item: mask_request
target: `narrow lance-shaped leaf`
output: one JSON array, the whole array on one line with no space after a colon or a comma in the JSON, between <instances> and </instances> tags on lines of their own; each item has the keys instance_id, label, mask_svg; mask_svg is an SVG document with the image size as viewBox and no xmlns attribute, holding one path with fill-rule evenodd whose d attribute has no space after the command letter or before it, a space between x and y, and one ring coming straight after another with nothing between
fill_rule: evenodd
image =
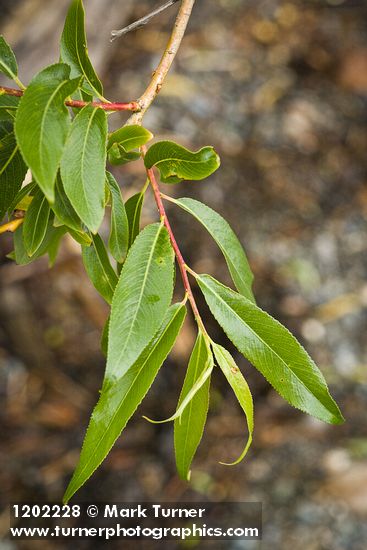
<instances>
[{"instance_id":1,"label":"narrow lance-shaped leaf","mask_svg":"<svg viewBox=\"0 0 367 550\"><path fill-rule=\"evenodd\" d=\"M9 133L0 140L0 220L3 218L7 210L12 203L19 191L26 174L27 168L19 151L19 148L15 139L14 133Z\"/></svg>"},{"instance_id":2,"label":"narrow lance-shaped leaf","mask_svg":"<svg viewBox=\"0 0 367 550\"><path fill-rule=\"evenodd\" d=\"M107 181L111 196L111 225L108 245L112 255L118 263L122 263L125 259L128 250L129 240L129 226L124 204L119 186L114 177L107 171Z\"/></svg>"},{"instance_id":3,"label":"narrow lance-shaped leaf","mask_svg":"<svg viewBox=\"0 0 367 550\"><path fill-rule=\"evenodd\" d=\"M107 115L103 110L86 105L75 118L64 151L61 162L61 175L65 191L73 207L81 219L92 232L96 233L102 221L104 213L105 185L106 144L107 136Z\"/></svg>"},{"instance_id":4,"label":"narrow lance-shaped leaf","mask_svg":"<svg viewBox=\"0 0 367 550\"><path fill-rule=\"evenodd\" d=\"M180 419L183 413L192 400L205 384L210 377L214 366L214 363L211 361L207 367L199 376L193 385L185 396L182 401L178 406L176 410L173 415L166 419L162 420L154 420L146 416L142 417L152 424L159 424L171 422L177 419Z\"/></svg>"},{"instance_id":5,"label":"narrow lance-shaped leaf","mask_svg":"<svg viewBox=\"0 0 367 550\"><path fill-rule=\"evenodd\" d=\"M117 275L112 267L104 244L100 236L97 234L92 237L93 244L90 246L82 246L82 256L84 265L87 273L92 283L97 290L109 304L111 304L115 288L118 280Z\"/></svg>"},{"instance_id":6,"label":"narrow lance-shaped leaf","mask_svg":"<svg viewBox=\"0 0 367 550\"><path fill-rule=\"evenodd\" d=\"M64 502L68 502L75 492L83 485L105 458L129 420L143 399L153 382L161 366L171 350L183 323L186 312L185 306L181 304L175 304L168 309L164 318L162 325L153 339L126 373L113 384L105 386L98 403L93 412L83 445L78 465L64 496Z\"/></svg>"},{"instance_id":7,"label":"narrow lance-shaped leaf","mask_svg":"<svg viewBox=\"0 0 367 550\"><path fill-rule=\"evenodd\" d=\"M254 302L253 294L251 289L254 278L245 253L237 237L226 220L216 212L207 206L196 200L188 198L170 199L170 201L176 204L194 216L207 230L215 240L222 252L226 260L230 273L238 291L247 298Z\"/></svg>"},{"instance_id":8,"label":"narrow lance-shaped leaf","mask_svg":"<svg viewBox=\"0 0 367 550\"><path fill-rule=\"evenodd\" d=\"M129 369L152 338L159 327L172 298L174 268L173 263L174 257L167 230L162 224L153 224L146 227L137 238L130 250L122 269L112 302L109 335L106 375L107 379L115 379L120 377Z\"/></svg>"},{"instance_id":9,"label":"narrow lance-shaped leaf","mask_svg":"<svg viewBox=\"0 0 367 550\"><path fill-rule=\"evenodd\" d=\"M23 229L24 246L29 256L33 256L41 245L45 237L50 216L50 207L46 197L41 190L38 190L35 195L26 213Z\"/></svg>"},{"instance_id":10,"label":"narrow lance-shaped leaf","mask_svg":"<svg viewBox=\"0 0 367 550\"><path fill-rule=\"evenodd\" d=\"M20 101L16 116L15 127L16 138L27 165L31 168L33 176L50 202L54 201L54 190L56 178L61 158L70 127L70 119L67 109L64 104L65 99L78 87L79 79L69 81L70 68L64 64L57 64L46 68L33 78Z\"/></svg>"},{"instance_id":11,"label":"narrow lance-shaped leaf","mask_svg":"<svg viewBox=\"0 0 367 550\"><path fill-rule=\"evenodd\" d=\"M161 141L152 145L146 154L144 159L145 165L148 169L155 166L159 169L162 183L178 183L183 180L201 180L206 178L218 169L220 165L220 158L212 147L205 147L196 152L192 152L182 146L170 141Z\"/></svg>"},{"instance_id":12,"label":"narrow lance-shaped leaf","mask_svg":"<svg viewBox=\"0 0 367 550\"><path fill-rule=\"evenodd\" d=\"M71 67L71 76L76 77L83 76L84 79L83 88L87 93L91 93L103 99L103 87L93 67L88 55L87 42L85 28L85 13L82 0L72 0L66 19L62 35L60 48L61 52L61 59Z\"/></svg>"},{"instance_id":13,"label":"narrow lance-shaped leaf","mask_svg":"<svg viewBox=\"0 0 367 550\"><path fill-rule=\"evenodd\" d=\"M190 471L191 463L201 440L206 420L209 404L209 396L210 380L209 377L189 403L178 420L177 418L174 423L174 439L176 462L177 470L181 478L186 480L190 478ZM194 348L192 352L183 386L178 404L178 409L186 396L202 374L211 366L212 362L211 353L203 335L199 332Z\"/></svg>"},{"instance_id":14,"label":"narrow lance-shaped leaf","mask_svg":"<svg viewBox=\"0 0 367 550\"><path fill-rule=\"evenodd\" d=\"M140 231L140 224L141 212L144 201L145 194L143 192L135 194L126 201L125 208L128 220L129 228L129 240L128 247L130 248Z\"/></svg>"},{"instance_id":15,"label":"narrow lance-shaped leaf","mask_svg":"<svg viewBox=\"0 0 367 550\"><path fill-rule=\"evenodd\" d=\"M0 71L11 79L16 80L18 75L18 69L16 59L14 53L11 48L2 35L0 35Z\"/></svg>"},{"instance_id":16,"label":"narrow lance-shaped leaf","mask_svg":"<svg viewBox=\"0 0 367 550\"><path fill-rule=\"evenodd\" d=\"M227 335L241 352L264 376L282 397L295 407L323 421L339 425L344 420L337 405L330 395L324 378L320 371L304 349L287 329L250 301L220 283L208 275L199 275L197 280L212 313Z\"/></svg>"},{"instance_id":17,"label":"narrow lance-shaped leaf","mask_svg":"<svg viewBox=\"0 0 367 550\"><path fill-rule=\"evenodd\" d=\"M232 356L226 349L219 345L213 343L213 349L216 360L218 364L225 376L228 382L232 388L238 401L246 416L248 430L249 434L247 442L244 449L238 459L231 463L227 463L221 462L221 464L232 466L241 462L246 455L252 443L254 424L253 399L248 385L245 379L236 364Z\"/></svg>"}]
</instances>

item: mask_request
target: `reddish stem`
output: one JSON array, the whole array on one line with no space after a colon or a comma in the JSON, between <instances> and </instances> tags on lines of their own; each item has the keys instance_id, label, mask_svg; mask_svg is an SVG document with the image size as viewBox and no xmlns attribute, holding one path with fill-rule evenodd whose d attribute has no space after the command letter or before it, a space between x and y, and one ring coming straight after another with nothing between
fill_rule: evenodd
<instances>
[{"instance_id":1,"label":"reddish stem","mask_svg":"<svg viewBox=\"0 0 367 550\"><path fill-rule=\"evenodd\" d=\"M201 318L192 290L188 277L186 267L186 263L183 257L174 235L166 213L155 174L153 168L150 169L147 169L148 178L151 184L159 213L169 234L172 246L174 250L181 274L184 287L191 305L192 310L196 320L200 326L204 334L207 334ZM145 153L144 149L142 153Z\"/></svg>"},{"instance_id":2,"label":"reddish stem","mask_svg":"<svg viewBox=\"0 0 367 550\"><path fill-rule=\"evenodd\" d=\"M91 101L93 102L88 102L77 100L72 100L68 101L65 101L65 105L76 108L82 108L88 105L108 111L131 111L136 112L140 111L140 107L139 103L135 101L124 103L118 103L99 102ZM0 95L2 94L19 97L23 96L24 91L16 89L0 86Z\"/></svg>"},{"instance_id":3,"label":"reddish stem","mask_svg":"<svg viewBox=\"0 0 367 550\"><path fill-rule=\"evenodd\" d=\"M21 90L11 88L0 86L0 94L15 96L20 97L23 95L23 91Z\"/></svg>"}]
</instances>

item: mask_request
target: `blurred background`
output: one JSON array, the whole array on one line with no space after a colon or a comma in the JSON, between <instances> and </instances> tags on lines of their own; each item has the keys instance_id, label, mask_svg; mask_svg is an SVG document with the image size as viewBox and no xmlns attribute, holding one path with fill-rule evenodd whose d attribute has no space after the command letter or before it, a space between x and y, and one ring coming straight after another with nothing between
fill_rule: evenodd
<instances>
[{"instance_id":1,"label":"blurred background","mask_svg":"<svg viewBox=\"0 0 367 550\"><path fill-rule=\"evenodd\" d=\"M193 148L214 144L222 159L222 168L206 182L165 187L164 192L201 199L227 218L245 246L255 275L255 293L259 305L277 318L299 338L323 371L347 421L344 426L330 427L296 411L281 400L255 370L230 347L247 378L255 398L255 440L247 459L234 469L220 466L218 460L230 461L243 450L246 422L219 371L213 378L210 412L205 434L194 463L191 485L180 481L175 473L172 425L153 426L141 418L142 413L154 418L168 417L175 408L195 334L192 317L188 319L176 347L145 400L104 463L77 496L75 501L262 501L264 509L264 538L262 548L312 550L362 550L367 546L367 428L366 421L367 189L366 184L367 116L367 6L365 0L199 0L196 5L185 41L161 94L145 118L145 125L160 139L173 139ZM9 501L59 501L76 463L91 410L97 400L105 361L99 350L99 338L109 310L84 275L78 245L67 240L52 271L44 260L19 268L4 257L12 249L11 238L2 236L0 274L0 331L1 435L0 478L1 495L0 534L7 533ZM90 54L105 83L107 98L124 101L134 99L142 93L167 41L177 6L172 8L145 28L109 44L109 30L124 26L159 5L160 1L85 0ZM22 81L26 81L43 66L58 59L58 42L69 0L0 0L0 30L17 53ZM184 255L195 271L210 272L230 285L225 263L209 235L172 205L167 208ZM139 162L114 171L126 198L140 189L145 179ZM229 345L195 290L212 337ZM48 542L1 542L0 549L52 547ZM144 224L157 220L154 202L148 193L143 215ZM126 117L115 113L110 119L115 128L124 123ZM254 543L243 543L232 548L260 548ZM88 548L90 543L73 543L73 547Z\"/></svg>"}]
</instances>

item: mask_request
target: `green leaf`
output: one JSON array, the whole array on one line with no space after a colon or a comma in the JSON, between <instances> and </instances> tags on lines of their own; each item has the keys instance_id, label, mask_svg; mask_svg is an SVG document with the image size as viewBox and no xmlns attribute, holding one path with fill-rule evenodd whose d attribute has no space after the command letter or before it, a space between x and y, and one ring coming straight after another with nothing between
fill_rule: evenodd
<instances>
[{"instance_id":1,"label":"green leaf","mask_svg":"<svg viewBox=\"0 0 367 550\"><path fill-rule=\"evenodd\" d=\"M65 233L65 227L54 228L52 224L52 220L50 218L45 237L41 245L38 249L35 254L30 257L25 249L23 235L23 225L16 230L14 234L14 259L18 265L28 265L42 256L48 253L50 246L52 250L54 239L57 239Z\"/></svg>"},{"instance_id":2,"label":"green leaf","mask_svg":"<svg viewBox=\"0 0 367 550\"><path fill-rule=\"evenodd\" d=\"M145 156L145 166L149 169L155 166L159 169L162 183L178 183L183 180L201 180L209 176L219 168L220 164L220 158L212 147L205 147L196 152L191 152L182 146L170 141L160 141L151 146Z\"/></svg>"},{"instance_id":3,"label":"green leaf","mask_svg":"<svg viewBox=\"0 0 367 550\"><path fill-rule=\"evenodd\" d=\"M15 118L16 110L19 104L19 98L14 96L10 96L0 93L0 121L8 120L12 121Z\"/></svg>"},{"instance_id":4,"label":"green leaf","mask_svg":"<svg viewBox=\"0 0 367 550\"><path fill-rule=\"evenodd\" d=\"M107 132L107 115L103 110L86 105L74 119L69 137L67 141L61 161L61 175L65 191L73 207L81 219L92 232L96 233L102 221L104 214L105 184L106 146Z\"/></svg>"},{"instance_id":5,"label":"green leaf","mask_svg":"<svg viewBox=\"0 0 367 550\"><path fill-rule=\"evenodd\" d=\"M110 149L114 143L116 143L122 146L126 152L129 152L140 147L144 145L153 138L153 134L151 132L139 125L129 125L121 128L114 132L109 135L108 144L108 149Z\"/></svg>"},{"instance_id":6,"label":"green leaf","mask_svg":"<svg viewBox=\"0 0 367 550\"><path fill-rule=\"evenodd\" d=\"M218 282L208 275L199 275L197 280L212 313L227 335L239 350L263 375L283 398L295 407L323 421L338 425L344 421L339 409L329 393L324 377L307 353L290 332L281 324L244 297Z\"/></svg>"},{"instance_id":7,"label":"green leaf","mask_svg":"<svg viewBox=\"0 0 367 550\"><path fill-rule=\"evenodd\" d=\"M141 153L137 152L126 152L120 144L115 143L108 151L108 159L110 164L114 166L120 166L128 163L134 161L141 159Z\"/></svg>"},{"instance_id":8,"label":"green leaf","mask_svg":"<svg viewBox=\"0 0 367 550\"><path fill-rule=\"evenodd\" d=\"M209 377L189 403L179 419L176 419L174 423L174 440L177 471L182 479L186 480L190 480L190 466L202 437L207 415L209 404L209 396L210 380ZM202 373L206 371L212 364L212 356L204 337L199 333L192 353L178 404L179 407L190 390L197 381Z\"/></svg>"},{"instance_id":9,"label":"green leaf","mask_svg":"<svg viewBox=\"0 0 367 550\"><path fill-rule=\"evenodd\" d=\"M67 229L65 226L61 226L53 235L48 244L47 251L49 258L49 267L52 268L55 264L60 247L61 243L63 237L67 231Z\"/></svg>"},{"instance_id":10,"label":"green leaf","mask_svg":"<svg viewBox=\"0 0 367 550\"><path fill-rule=\"evenodd\" d=\"M65 192L63 184L60 175L58 174L56 182L55 191L55 200L52 206L52 209L62 225L63 224L77 232L80 233L82 232L82 228L81 221L71 204Z\"/></svg>"},{"instance_id":11,"label":"green leaf","mask_svg":"<svg viewBox=\"0 0 367 550\"><path fill-rule=\"evenodd\" d=\"M122 269L112 302L106 373L107 378L114 379L121 377L133 364L154 335L160 325L172 298L174 267L173 263L174 257L168 233L163 224L151 224L144 229L137 238L130 250Z\"/></svg>"},{"instance_id":12,"label":"green leaf","mask_svg":"<svg viewBox=\"0 0 367 550\"><path fill-rule=\"evenodd\" d=\"M98 403L94 409L83 445L79 462L64 496L64 502L68 502L78 489L83 485L105 458L115 442L145 396L153 382L161 366L171 350L183 323L186 312L185 306L181 304L175 304L169 308L164 318L162 326L147 347L141 354L129 370L115 383L107 387L102 393Z\"/></svg>"},{"instance_id":13,"label":"green leaf","mask_svg":"<svg viewBox=\"0 0 367 550\"><path fill-rule=\"evenodd\" d=\"M68 226L67 230L70 235L75 241L83 246L87 246L89 247L92 243L92 238L89 234L85 232L76 231Z\"/></svg>"},{"instance_id":14,"label":"green leaf","mask_svg":"<svg viewBox=\"0 0 367 550\"><path fill-rule=\"evenodd\" d=\"M33 191L36 187L36 183L34 182L30 182L30 183L21 188L16 195L8 208L8 214L11 215L24 200L24 199L28 199L29 201L33 200L33 196L30 196Z\"/></svg>"},{"instance_id":15,"label":"green leaf","mask_svg":"<svg viewBox=\"0 0 367 550\"><path fill-rule=\"evenodd\" d=\"M82 88L85 92L95 95L103 100L103 87L95 71L89 58L87 46L87 41L85 29L85 12L82 0L73 0L70 6L65 22L60 44L61 60L66 63L71 67L71 78L83 76L84 80Z\"/></svg>"},{"instance_id":16,"label":"green leaf","mask_svg":"<svg viewBox=\"0 0 367 550\"><path fill-rule=\"evenodd\" d=\"M87 273L92 283L97 290L106 301L111 304L114 292L118 279L116 273L112 267L104 244L100 236L97 234L92 237L93 242L92 246L82 246L82 256L84 265Z\"/></svg>"},{"instance_id":17,"label":"green leaf","mask_svg":"<svg viewBox=\"0 0 367 550\"><path fill-rule=\"evenodd\" d=\"M78 87L79 79L69 81L70 68L64 64L57 64L46 68L33 78L20 101L16 116L15 127L16 138L23 156L27 165L31 168L33 176L50 202L54 201L54 190L56 178L61 158L70 127L70 118L67 109L64 104L65 99Z\"/></svg>"},{"instance_id":18,"label":"green leaf","mask_svg":"<svg viewBox=\"0 0 367 550\"><path fill-rule=\"evenodd\" d=\"M128 248L130 248L135 240L140 231L140 224L141 212L144 200L145 193L137 193L131 197L126 201L125 208L128 220L129 228L129 239Z\"/></svg>"},{"instance_id":19,"label":"green leaf","mask_svg":"<svg viewBox=\"0 0 367 550\"><path fill-rule=\"evenodd\" d=\"M27 171L27 168L19 151L19 149L15 139L14 133L6 134L0 141L0 220L3 218L7 210L20 190Z\"/></svg>"},{"instance_id":20,"label":"green leaf","mask_svg":"<svg viewBox=\"0 0 367 550\"><path fill-rule=\"evenodd\" d=\"M18 75L18 68L16 60L14 53L11 48L2 35L0 35L0 71L11 79L16 80Z\"/></svg>"},{"instance_id":21,"label":"green leaf","mask_svg":"<svg viewBox=\"0 0 367 550\"><path fill-rule=\"evenodd\" d=\"M110 134L108 142L109 160L112 165L120 165L139 159L141 156L140 152L130 152L144 145L153 138L153 134L144 128L138 125L129 125L123 127L116 131Z\"/></svg>"},{"instance_id":22,"label":"green leaf","mask_svg":"<svg viewBox=\"0 0 367 550\"><path fill-rule=\"evenodd\" d=\"M233 390L238 401L246 416L248 430L249 434L247 442L244 449L238 459L231 463L227 463L221 462L221 464L232 466L237 464L242 461L251 446L254 426L254 416L252 396L248 385L245 379L241 373L230 353L220 345L213 343L213 350L217 362Z\"/></svg>"},{"instance_id":23,"label":"green leaf","mask_svg":"<svg viewBox=\"0 0 367 550\"><path fill-rule=\"evenodd\" d=\"M35 195L27 211L23 227L23 236L25 248L29 256L33 256L42 244L47 231L50 214L50 208L47 199L40 189L38 190Z\"/></svg>"},{"instance_id":24,"label":"green leaf","mask_svg":"<svg viewBox=\"0 0 367 550\"><path fill-rule=\"evenodd\" d=\"M253 276L245 253L237 237L227 222L216 212L207 206L196 200L188 198L170 199L170 201L176 204L194 216L207 230L215 240L222 252L225 258L230 272L237 289L240 293L251 301L255 302L251 288L252 288Z\"/></svg>"},{"instance_id":25,"label":"green leaf","mask_svg":"<svg viewBox=\"0 0 367 550\"><path fill-rule=\"evenodd\" d=\"M129 241L129 226L127 217L119 186L114 177L107 171L107 181L111 195L111 226L109 240L109 248L113 256L117 262L122 263L124 262L128 249Z\"/></svg>"}]
</instances>

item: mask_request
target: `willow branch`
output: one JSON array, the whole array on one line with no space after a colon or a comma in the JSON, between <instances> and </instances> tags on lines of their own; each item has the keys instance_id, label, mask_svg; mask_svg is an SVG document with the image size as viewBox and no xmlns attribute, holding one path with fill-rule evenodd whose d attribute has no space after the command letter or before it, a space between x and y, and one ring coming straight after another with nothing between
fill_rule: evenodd
<instances>
[{"instance_id":1,"label":"willow branch","mask_svg":"<svg viewBox=\"0 0 367 550\"><path fill-rule=\"evenodd\" d=\"M165 50L157 68L154 72L151 80L143 95L137 100L140 108L138 113L130 118L128 124L141 124L143 116L161 90L163 83L172 65L182 41L196 0L182 0L182 2L176 19L173 30Z\"/></svg>"},{"instance_id":2,"label":"willow branch","mask_svg":"<svg viewBox=\"0 0 367 550\"><path fill-rule=\"evenodd\" d=\"M136 112L140 110L138 102L134 101L126 103L102 102L95 102L97 101L88 102L76 100L68 100L70 101L65 101L65 105L69 107L78 108L82 108L88 105L107 111L115 112L120 111L131 111ZM23 96L24 92L25 91L16 89L0 86L0 95L7 95L19 97Z\"/></svg>"},{"instance_id":3,"label":"willow branch","mask_svg":"<svg viewBox=\"0 0 367 550\"><path fill-rule=\"evenodd\" d=\"M170 0L145 16L136 21L120 30L111 30L111 43L117 38L122 36L132 31L140 28L149 23L151 19L158 15L174 4L180 0Z\"/></svg>"}]
</instances>

